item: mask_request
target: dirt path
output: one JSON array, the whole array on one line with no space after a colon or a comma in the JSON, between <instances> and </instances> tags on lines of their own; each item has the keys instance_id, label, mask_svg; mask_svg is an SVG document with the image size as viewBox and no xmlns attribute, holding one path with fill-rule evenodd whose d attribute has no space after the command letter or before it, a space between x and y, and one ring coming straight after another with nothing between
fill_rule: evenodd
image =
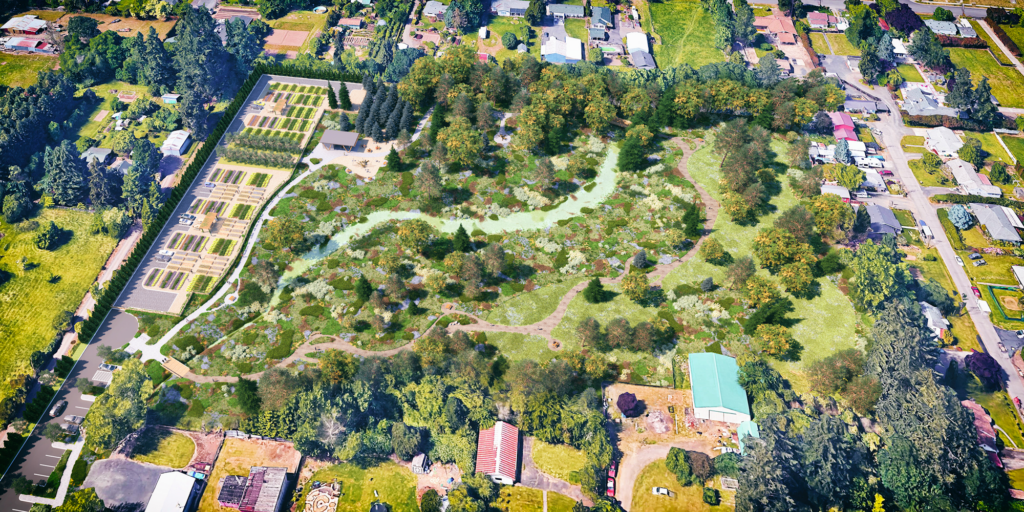
<instances>
[{"instance_id":1,"label":"dirt path","mask_svg":"<svg viewBox=\"0 0 1024 512\"><path fill-rule=\"evenodd\" d=\"M470 325L451 324L447 328L448 332L463 331L503 332L542 336L548 340L550 349L558 350L561 346L550 334L561 322L572 300L585 289L588 283L584 281L576 285L563 296L553 313L541 321L532 324L520 326L510 326L490 323L470 313L453 309L448 312L467 316L478 322ZM688 161L695 151L682 139L677 137L670 140L683 150L684 154L677 167L682 176L693 184L700 195L706 211L705 231L708 232L714 224L720 208L719 203L694 181L688 169ZM668 274L694 257L707 236L702 236L686 254L679 259L669 264L659 265L647 275L651 286L658 286ZM601 278L601 284L616 284L629 273L631 261L627 261L623 273L615 278Z\"/></svg>"}]
</instances>

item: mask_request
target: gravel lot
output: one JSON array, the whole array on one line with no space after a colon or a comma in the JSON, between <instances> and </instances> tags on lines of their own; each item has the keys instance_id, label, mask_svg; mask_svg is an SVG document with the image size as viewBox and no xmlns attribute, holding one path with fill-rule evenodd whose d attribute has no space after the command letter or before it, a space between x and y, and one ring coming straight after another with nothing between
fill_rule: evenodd
<instances>
[{"instance_id":1,"label":"gravel lot","mask_svg":"<svg viewBox=\"0 0 1024 512\"><path fill-rule=\"evenodd\" d=\"M82 487L94 487L99 497L103 500L106 507L111 508L122 505L127 505L118 509L126 512L130 510L144 510L157 484L160 475L172 469L120 459L112 460L108 459L95 462ZM128 504L139 504L139 507L133 507Z\"/></svg>"}]
</instances>

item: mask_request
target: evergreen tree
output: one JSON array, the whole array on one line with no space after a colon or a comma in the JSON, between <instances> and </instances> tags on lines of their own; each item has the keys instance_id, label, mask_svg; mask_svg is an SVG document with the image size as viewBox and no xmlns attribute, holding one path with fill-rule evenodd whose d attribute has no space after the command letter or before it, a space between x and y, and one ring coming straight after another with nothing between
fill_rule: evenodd
<instances>
[{"instance_id":1,"label":"evergreen tree","mask_svg":"<svg viewBox=\"0 0 1024 512\"><path fill-rule=\"evenodd\" d=\"M144 167L136 163L126 172L122 189L122 195L125 209L134 217L141 217L143 209L143 203L148 201L154 175L146 170Z\"/></svg>"},{"instance_id":2,"label":"evergreen tree","mask_svg":"<svg viewBox=\"0 0 1024 512\"><path fill-rule=\"evenodd\" d=\"M199 93L189 89L180 89L183 91L181 95L181 102L179 105L179 113L182 117L182 121L186 129L191 132L193 138L197 140L203 140L207 134L208 112L203 104L204 102Z\"/></svg>"},{"instance_id":3,"label":"evergreen tree","mask_svg":"<svg viewBox=\"0 0 1024 512\"><path fill-rule=\"evenodd\" d=\"M389 88L387 96L385 98L380 110L378 112L377 121L381 126L385 126L388 122L389 117L396 108L398 104L398 99L397 84L394 84Z\"/></svg>"},{"instance_id":4,"label":"evergreen tree","mask_svg":"<svg viewBox=\"0 0 1024 512\"><path fill-rule=\"evenodd\" d=\"M974 109L971 116L974 120L987 126L993 126L997 118L999 117L998 108L992 101L991 86L989 85L987 77L983 77L974 91L975 101Z\"/></svg>"},{"instance_id":5,"label":"evergreen tree","mask_svg":"<svg viewBox=\"0 0 1024 512\"><path fill-rule=\"evenodd\" d=\"M837 163L848 164L852 162L852 156L850 152L848 140L844 139L840 139L837 143L834 153L834 157Z\"/></svg>"},{"instance_id":6,"label":"evergreen tree","mask_svg":"<svg viewBox=\"0 0 1024 512\"><path fill-rule=\"evenodd\" d=\"M959 378L959 365L957 359L951 359L944 374L943 381L944 385L955 388L957 386Z\"/></svg>"},{"instance_id":7,"label":"evergreen tree","mask_svg":"<svg viewBox=\"0 0 1024 512\"><path fill-rule=\"evenodd\" d=\"M374 87L375 86L372 75L368 74L364 74L362 82L363 90L366 91L366 97L372 97L375 90Z\"/></svg>"},{"instance_id":8,"label":"evergreen tree","mask_svg":"<svg viewBox=\"0 0 1024 512\"><path fill-rule=\"evenodd\" d=\"M337 98L334 91L334 88L330 81L328 81L327 88L327 96L330 109L338 109L338 103ZM342 88L344 85L342 82Z\"/></svg>"},{"instance_id":9,"label":"evergreen tree","mask_svg":"<svg viewBox=\"0 0 1024 512\"><path fill-rule=\"evenodd\" d=\"M374 120L369 130L368 131L367 136L375 142L382 142L384 139L384 135L382 130L376 120Z\"/></svg>"},{"instance_id":10,"label":"evergreen tree","mask_svg":"<svg viewBox=\"0 0 1024 512\"><path fill-rule=\"evenodd\" d=\"M246 77L252 69L253 62L262 54L262 46L260 42L241 19L225 22L227 42L224 48L234 57L235 69L241 77Z\"/></svg>"},{"instance_id":11,"label":"evergreen tree","mask_svg":"<svg viewBox=\"0 0 1024 512\"><path fill-rule=\"evenodd\" d=\"M870 216L868 215L866 207L862 205L857 208L856 215L853 227L853 231L856 233L864 233L870 225Z\"/></svg>"},{"instance_id":12,"label":"evergreen tree","mask_svg":"<svg viewBox=\"0 0 1024 512\"><path fill-rule=\"evenodd\" d=\"M145 42L145 59L143 63L145 83L150 87L157 86L160 91L168 90L174 85L175 73L173 60L165 48L161 39L153 26L150 26L149 32Z\"/></svg>"},{"instance_id":13,"label":"evergreen tree","mask_svg":"<svg viewBox=\"0 0 1024 512\"><path fill-rule=\"evenodd\" d=\"M603 286L599 278L595 277L589 282L583 293L584 298L590 303L597 303L603 300L605 293Z\"/></svg>"},{"instance_id":14,"label":"evergreen tree","mask_svg":"<svg viewBox=\"0 0 1024 512\"><path fill-rule=\"evenodd\" d=\"M375 124L380 124L380 114L386 101L386 94L378 94L374 96L374 100L365 122L368 127L372 127Z\"/></svg>"},{"instance_id":15,"label":"evergreen tree","mask_svg":"<svg viewBox=\"0 0 1024 512\"><path fill-rule=\"evenodd\" d=\"M399 155L394 146L393 145L390 151L386 158L386 164L383 169L386 172L401 172L401 159Z\"/></svg>"},{"instance_id":16,"label":"evergreen tree","mask_svg":"<svg viewBox=\"0 0 1024 512\"><path fill-rule=\"evenodd\" d=\"M215 23L207 9L184 9L176 26L176 38L174 60L178 75L177 89L183 93L193 92L201 104L215 96L224 94L232 87L234 75L223 71L232 68L231 57L214 30ZM194 132L195 139L203 139L206 133L201 133L197 136Z\"/></svg>"},{"instance_id":17,"label":"evergreen tree","mask_svg":"<svg viewBox=\"0 0 1024 512\"><path fill-rule=\"evenodd\" d=\"M374 290L373 286L370 283L366 278L367 277L361 275L357 281L354 288L358 298L362 301L367 301Z\"/></svg>"},{"instance_id":18,"label":"evergreen tree","mask_svg":"<svg viewBox=\"0 0 1024 512\"><path fill-rule=\"evenodd\" d=\"M757 68L755 72L757 79L759 85L764 88L771 88L781 80L781 69L774 58L767 56L760 59Z\"/></svg>"},{"instance_id":19,"label":"evergreen tree","mask_svg":"<svg viewBox=\"0 0 1024 512\"><path fill-rule=\"evenodd\" d=\"M403 101L402 115L399 126L400 130L404 130L408 132L412 132L413 110L412 106L410 103Z\"/></svg>"},{"instance_id":20,"label":"evergreen tree","mask_svg":"<svg viewBox=\"0 0 1024 512\"><path fill-rule=\"evenodd\" d=\"M623 142L618 158L618 166L620 171L627 172L635 171L639 170L643 162L644 157L643 150L640 140L636 137L627 137Z\"/></svg>"},{"instance_id":21,"label":"evergreen tree","mask_svg":"<svg viewBox=\"0 0 1024 512\"><path fill-rule=\"evenodd\" d=\"M400 130L401 113L399 109L394 108L388 118L386 128L386 133L389 140L394 140Z\"/></svg>"},{"instance_id":22,"label":"evergreen tree","mask_svg":"<svg viewBox=\"0 0 1024 512\"><path fill-rule=\"evenodd\" d=\"M684 234L687 238L695 239L700 237L703 229L703 225L699 208L695 203L691 203L687 208L682 219L685 225Z\"/></svg>"},{"instance_id":23,"label":"evergreen tree","mask_svg":"<svg viewBox=\"0 0 1024 512\"><path fill-rule=\"evenodd\" d=\"M350 131L352 128L352 124L349 119L349 116L343 112L339 117L339 123L338 121L340 131Z\"/></svg>"},{"instance_id":24,"label":"evergreen tree","mask_svg":"<svg viewBox=\"0 0 1024 512\"><path fill-rule=\"evenodd\" d=\"M55 203L64 206L72 206L84 201L88 194L87 171L85 163L81 158L75 145L70 140L65 140L55 147L48 147L45 152L44 163L46 189L52 196Z\"/></svg>"},{"instance_id":25,"label":"evergreen tree","mask_svg":"<svg viewBox=\"0 0 1024 512\"><path fill-rule=\"evenodd\" d=\"M470 239L467 232L461 224L460 225L454 236L453 243L455 250L464 253L470 251Z\"/></svg>"},{"instance_id":26,"label":"evergreen tree","mask_svg":"<svg viewBox=\"0 0 1024 512\"><path fill-rule=\"evenodd\" d=\"M888 63L895 62L895 58L894 47L891 36L888 31L885 31L879 41L876 54L879 59Z\"/></svg>"},{"instance_id":27,"label":"evergreen tree","mask_svg":"<svg viewBox=\"0 0 1024 512\"><path fill-rule=\"evenodd\" d=\"M351 110L352 104L348 89L344 82L339 82L339 89L337 95L338 108L345 110Z\"/></svg>"},{"instance_id":28,"label":"evergreen tree","mask_svg":"<svg viewBox=\"0 0 1024 512\"><path fill-rule=\"evenodd\" d=\"M121 194L120 177L114 172L109 172L104 168L94 162L89 165L89 197L92 204L97 207L107 207L116 206L120 201Z\"/></svg>"}]
</instances>

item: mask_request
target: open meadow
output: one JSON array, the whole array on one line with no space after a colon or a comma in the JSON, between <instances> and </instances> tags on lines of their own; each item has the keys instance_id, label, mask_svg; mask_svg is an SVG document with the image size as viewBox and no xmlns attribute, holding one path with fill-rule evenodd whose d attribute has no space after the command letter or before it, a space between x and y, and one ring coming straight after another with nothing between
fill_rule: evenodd
<instances>
[{"instance_id":1,"label":"open meadow","mask_svg":"<svg viewBox=\"0 0 1024 512\"><path fill-rule=\"evenodd\" d=\"M655 32L661 37L661 44L654 44L652 50L659 67L664 69L684 64L697 68L709 63L724 61L725 57L722 51L715 47L714 40L715 31L713 18L703 10L699 1L693 0L669 0L650 4L650 8Z\"/></svg>"},{"instance_id":2,"label":"open meadow","mask_svg":"<svg viewBox=\"0 0 1024 512\"><path fill-rule=\"evenodd\" d=\"M1003 107L1017 108L1024 107L1024 76L1013 67L1003 67L985 50L958 48L949 48L951 60L958 67L963 67L970 70L974 81L980 81L981 77L987 77L992 89L992 93Z\"/></svg>"},{"instance_id":3,"label":"open meadow","mask_svg":"<svg viewBox=\"0 0 1024 512\"><path fill-rule=\"evenodd\" d=\"M58 65L58 57L42 55L30 55L3 53L0 57L0 85L27 87L36 83L38 72L52 69Z\"/></svg>"}]
</instances>

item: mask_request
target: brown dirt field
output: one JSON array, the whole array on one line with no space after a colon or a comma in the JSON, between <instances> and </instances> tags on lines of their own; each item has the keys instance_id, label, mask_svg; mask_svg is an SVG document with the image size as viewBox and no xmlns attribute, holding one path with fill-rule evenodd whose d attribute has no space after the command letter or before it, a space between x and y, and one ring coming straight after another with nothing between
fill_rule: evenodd
<instances>
[{"instance_id":1,"label":"brown dirt field","mask_svg":"<svg viewBox=\"0 0 1024 512\"><path fill-rule=\"evenodd\" d=\"M78 14L68 15L61 19L62 24L67 25L71 17L78 16L83 16L93 18L100 22L99 31L114 30L120 30L126 28L131 30L127 32L119 32L119 35L126 37L134 37L139 30L144 34L148 34L150 25L155 28L161 39L165 39L167 35L177 22L177 18L173 18L167 21L153 20L140 20L133 18L115 16L111 16L103 14L84 14ZM117 23L109 23L113 20L119 18L122 20Z\"/></svg>"},{"instance_id":2,"label":"brown dirt field","mask_svg":"<svg viewBox=\"0 0 1024 512\"><path fill-rule=\"evenodd\" d=\"M219 20L223 19L227 20L235 16L248 16L257 19L261 19L261 15L259 14L257 9L226 6L221 6L213 16L214 19Z\"/></svg>"},{"instance_id":3,"label":"brown dirt field","mask_svg":"<svg viewBox=\"0 0 1024 512\"><path fill-rule=\"evenodd\" d=\"M272 29L265 39L267 46L276 46L301 47L309 34L307 32L288 30Z\"/></svg>"},{"instance_id":4,"label":"brown dirt field","mask_svg":"<svg viewBox=\"0 0 1024 512\"><path fill-rule=\"evenodd\" d=\"M707 445L706 453L713 454L712 447L716 445L719 431L709 431L701 434L687 428L685 420L685 410L692 407L692 395L690 390L683 390L616 383L606 387L605 395L610 401L609 413L614 418L620 417L620 413L615 405L619 395L625 392L633 393L645 406L645 413L637 418L628 418L613 427L618 430L617 435L619 448L624 453L631 453L643 446L653 444L663 444L691 440L703 439ZM676 428L666 434L657 434L648 429L646 423L646 415L656 410L661 412L674 421ZM675 415L669 414L668 405L674 405Z\"/></svg>"},{"instance_id":5,"label":"brown dirt field","mask_svg":"<svg viewBox=\"0 0 1024 512\"><path fill-rule=\"evenodd\" d=\"M302 455L296 451L291 443L261 440L226 439L214 466L209 482L210 487L203 495L199 508L199 512L227 512L234 509L223 508L217 503L216 498L220 491L220 480L227 475L247 476L251 467L256 466L279 467L287 467L289 473L295 473L298 469L302 459Z\"/></svg>"},{"instance_id":6,"label":"brown dirt field","mask_svg":"<svg viewBox=\"0 0 1024 512\"><path fill-rule=\"evenodd\" d=\"M1004 309L1019 311L1022 309L1017 298L1015 297L1004 296L1000 297Z\"/></svg>"},{"instance_id":7,"label":"brown dirt field","mask_svg":"<svg viewBox=\"0 0 1024 512\"><path fill-rule=\"evenodd\" d=\"M185 435L192 439L196 447L195 451L189 465L200 462L211 463L216 459L218 452L224 439L222 434L218 433L206 433L182 430L175 429L175 432Z\"/></svg>"}]
</instances>

